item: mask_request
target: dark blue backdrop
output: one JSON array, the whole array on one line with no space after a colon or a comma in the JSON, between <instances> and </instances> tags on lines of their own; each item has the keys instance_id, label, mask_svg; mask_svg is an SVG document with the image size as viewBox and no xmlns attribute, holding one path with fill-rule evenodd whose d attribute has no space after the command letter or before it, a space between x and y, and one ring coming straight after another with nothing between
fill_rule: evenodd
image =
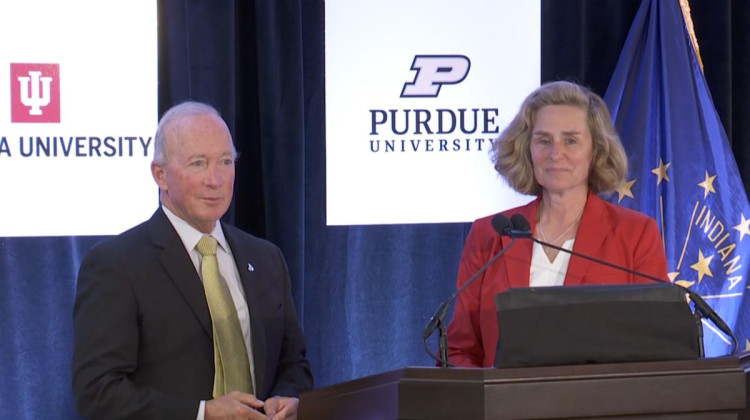
<instances>
[{"instance_id":1,"label":"dark blue backdrop","mask_svg":"<svg viewBox=\"0 0 750 420\"><path fill-rule=\"evenodd\" d=\"M278 244L287 256L293 278L295 299L308 341L309 355L318 387L409 365L433 364L422 348L421 331L435 309L452 291L467 224L388 226L329 227L325 226L325 152L323 0L271 0L239 1L159 0L159 112L187 98L213 103L227 119L241 154L238 166L235 201L226 220ZM70 237L66 238L0 238L0 371L0 418L76 418L70 387L71 327L76 274L81 257L100 237ZM542 0L542 79L548 80L564 78L578 80L603 95L640 0L624 0L598 8L593 0ZM750 114L747 103L748 83L741 70L750 68L750 41L739 30L750 18L750 6L733 0L691 0L695 23L711 90L729 136L747 186L750 164ZM0 205L16 205L11 197L5 197Z\"/></svg>"}]
</instances>

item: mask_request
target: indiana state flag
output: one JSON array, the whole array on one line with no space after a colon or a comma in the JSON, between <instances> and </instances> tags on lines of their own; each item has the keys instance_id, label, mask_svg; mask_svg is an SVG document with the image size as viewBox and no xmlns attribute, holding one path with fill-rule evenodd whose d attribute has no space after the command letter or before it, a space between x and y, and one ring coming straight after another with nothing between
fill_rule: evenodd
<instances>
[{"instance_id":1,"label":"indiana state flag","mask_svg":"<svg viewBox=\"0 0 750 420\"><path fill-rule=\"evenodd\" d=\"M739 343L739 350L750 349L750 291L748 287L748 269L750 265L750 205L723 127L714 107L710 93L698 62L678 0L644 0L637 14L605 96L614 121L629 157L630 172L626 183L611 200L653 216L660 226L668 260L670 280L694 290L703 297L732 329ZM719 356L731 353L731 340L720 332L710 321L703 320L706 356Z\"/></svg>"}]
</instances>

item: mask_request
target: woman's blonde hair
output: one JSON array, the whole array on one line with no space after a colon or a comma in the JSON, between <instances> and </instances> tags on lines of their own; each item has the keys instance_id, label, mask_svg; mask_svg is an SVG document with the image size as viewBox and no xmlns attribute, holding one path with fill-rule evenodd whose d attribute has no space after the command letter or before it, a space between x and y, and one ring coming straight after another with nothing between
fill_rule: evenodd
<instances>
[{"instance_id":1,"label":"woman's blonde hair","mask_svg":"<svg viewBox=\"0 0 750 420\"><path fill-rule=\"evenodd\" d=\"M530 142L538 111L546 105L567 105L579 107L587 111L587 119L592 138L593 148L588 184L590 190L595 193L600 193L614 191L624 182L627 171L627 157L606 105L601 97L585 87L566 81L557 81L543 84L525 99L518 113L493 144L492 158L496 171L517 191L524 194L537 195L541 194L541 187L535 179L530 152Z\"/></svg>"}]
</instances>

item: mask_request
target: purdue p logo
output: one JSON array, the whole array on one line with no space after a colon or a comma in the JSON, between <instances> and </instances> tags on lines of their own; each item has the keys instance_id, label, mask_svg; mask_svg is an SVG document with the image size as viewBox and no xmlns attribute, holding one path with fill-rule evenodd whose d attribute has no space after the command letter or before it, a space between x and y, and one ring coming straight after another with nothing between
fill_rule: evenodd
<instances>
[{"instance_id":1,"label":"purdue p logo","mask_svg":"<svg viewBox=\"0 0 750 420\"><path fill-rule=\"evenodd\" d=\"M470 61L468 57L461 55L416 55L412 64L411 69L417 71L414 81L405 83L400 96L403 97L437 97L440 91L441 86L445 84L457 84L465 79L469 71L470 65Z\"/></svg>"},{"instance_id":2,"label":"purdue p logo","mask_svg":"<svg viewBox=\"0 0 750 420\"><path fill-rule=\"evenodd\" d=\"M52 123L60 123L60 97L59 64L32 64L10 63L11 103L11 122Z\"/></svg>"}]
</instances>

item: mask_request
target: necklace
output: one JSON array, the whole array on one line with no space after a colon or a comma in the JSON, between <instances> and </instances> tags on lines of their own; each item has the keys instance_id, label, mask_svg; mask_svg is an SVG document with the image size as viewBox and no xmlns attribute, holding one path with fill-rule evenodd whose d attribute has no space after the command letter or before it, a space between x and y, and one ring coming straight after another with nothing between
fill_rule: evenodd
<instances>
[{"instance_id":1,"label":"necklace","mask_svg":"<svg viewBox=\"0 0 750 420\"><path fill-rule=\"evenodd\" d=\"M543 240L550 243L554 245L556 245L557 241L558 241L571 231L572 228L577 225L580 220L582 216L582 212L578 217L562 234L552 241L548 241L543 231L542 225L540 222L539 226L539 230Z\"/></svg>"}]
</instances>

